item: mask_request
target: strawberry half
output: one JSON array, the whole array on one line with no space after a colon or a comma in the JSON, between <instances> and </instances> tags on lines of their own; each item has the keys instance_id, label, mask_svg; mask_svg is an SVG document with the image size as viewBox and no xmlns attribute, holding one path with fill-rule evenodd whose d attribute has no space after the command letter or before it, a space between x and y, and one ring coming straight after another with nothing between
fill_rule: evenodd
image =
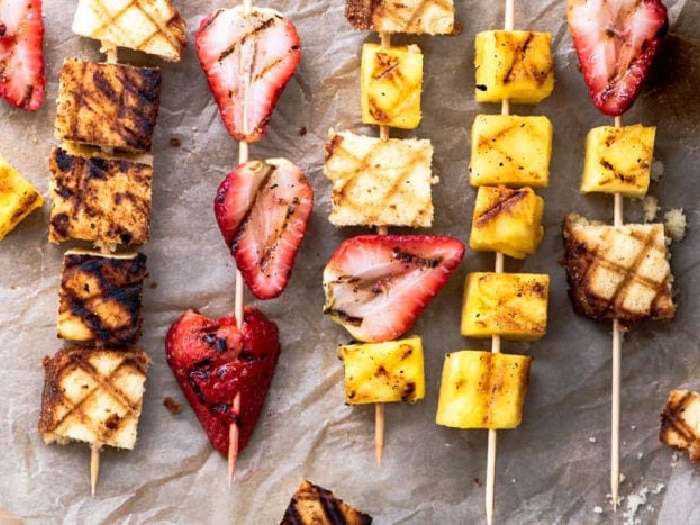
<instances>
[{"instance_id":1,"label":"strawberry half","mask_svg":"<svg viewBox=\"0 0 700 525\"><path fill-rule=\"evenodd\" d=\"M443 236L401 235L362 235L347 240L339 246L326 265L323 278L326 297L324 313L346 328L355 339L365 342L381 342L394 340L406 332L420 313L443 287L464 256L465 247L457 238Z\"/></svg>"},{"instance_id":2,"label":"strawberry half","mask_svg":"<svg viewBox=\"0 0 700 525\"><path fill-rule=\"evenodd\" d=\"M38 110L42 105L45 95L45 65L43 51L44 30L41 0L1 0L0 5L0 95L17 108L29 110Z\"/></svg>"},{"instance_id":3,"label":"strawberry half","mask_svg":"<svg viewBox=\"0 0 700 525\"><path fill-rule=\"evenodd\" d=\"M214 201L214 210L220 230L250 291L259 299L269 299L279 296L288 283L296 255L306 229L313 205L313 190L306 178L296 165L283 159L252 161L241 164L221 182Z\"/></svg>"},{"instance_id":4,"label":"strawberry half","mask_svg":"<svg viewBox=\"0 0 700 525\"><path fill-rule=\"evenodd\" d=\"M165 343L166 358L179 384L208 436L213 448L226 457L228 453L230 424L236 424L239 428L239 451L243 450L249 441L262 410L280 352L277 326L255 308L245 307L243 327L238 327L235 317L225 317L213 320L203 316L192 310L185 311L168 330ZM240 410L238 415L233 413L232 406L235 395L240 392Z\"/></svg>"},{"instance_id":5,"label":"strawberry half","mask_svg":"<svg viewBox=\"0 0 700 525\"><path fill-rule=\"evenodd\" d=\"M623 114L634 102L661 42L668 29L667 10L660 0L568 0L568 23L583 74L595 106L606 115L615 117Z\"/></svg>"},{"instance_id":6,"label":"strawberry half","mask_svg":"<svg viewBox=\"0 0 700 525\"><path fill-rule=\"evenodd\" d=\"M280 13L272 9L254 8L247 13L242 5L229 9L219 9L203 20L194 35L196 48L202 68L205 73L227 131L237 140L251 143L261 141L279 96L292 76L301 58L301 47L299 37L293 24Z\"/></svg>"}]
</instances>

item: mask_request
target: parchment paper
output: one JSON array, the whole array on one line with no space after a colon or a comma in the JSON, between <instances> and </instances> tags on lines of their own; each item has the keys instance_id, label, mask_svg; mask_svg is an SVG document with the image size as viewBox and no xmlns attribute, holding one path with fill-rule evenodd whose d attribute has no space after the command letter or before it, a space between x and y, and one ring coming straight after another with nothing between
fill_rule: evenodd
<instances>
[{"instance_id":1,"label":"parchment paper","mask_svg":"<svg viewBox=\"0 0 700 525\"><path fill-rule=\"evenodd\" d=\"M184 523L277 524L302 477L332 490L355 507L373 515L377 524L483 524L488 433L437 427L434 418L444 353L465 349L489 349L490 341L467 340L459 334L463 282L467 272L493 269L494 255L468 252L464 263L410 331L425 338L427 397L415 405L387 405L384 462L380 469L373 458L373 407L348 407L343 404L342 363L336 359L336 345L351 338L323 315L322 269L340 241L365 229L336 229L328 223L330 186L323 174L324 144L328 127L376 135L378 130L360 125L359 56L363 41L378 41L376 34L352 30L344 18L342 1L285 0L259 5L287 12L297 27L304 48L301 65L280 100L265 140L251 148L250 158L286 157L302 166L316 191L316 205L288 288L279 299L255 304L280 327L283 352L253 441L239 458L234 488L227 489L225 459L213 451L164 360L163 339L168 326L189 306L213 318L233 312L234 266L215 224L211 203L220 180L236 165L237 145L225 132L193 49L192 32L206 13L233 2L174 0L188 24L189 45L180 64L167 64L137 53L120 52L121 61L163 66L163 93L154 141L155 175L150 241L145 247L150 275L144 293L145 324L141 343L152 359L136 450L105 449L96 497L89 495L89 448L86 444L45 445L36 430L43 379L42 358L63 346L56 336L57 294L65 246L47 244L48 203L28 218L0 244L0 522L47 523ZM593 218L612 219L612 197L578 194L587 129L612 122L594 109L580 74L565 20L565 1L517 1L515 27L552 32L556 66L554 95L537 106L513 106L512 113L549 116L555 129L550 186L539 193L545 198L545 238L537 254L521 262L506 260L506 271L548 272L551 277L548 334L537 343L503 343L503 351L534 355L523 423L518 429L499 432L496 496L496 524L633 523L626 502L645 501L634 514L639 523L668 525L700 523L698 467L658 442L659 414L672 387L700 388L700 279L696 271L700 251L700 153L699 149L700 5L696 0L667 0L672 26L643 92L622 122L657 126L655 156L664 166L663 178L650 189L663 210L682 206L690 223L686 240L670 247L679 309L672 323L640 325L625 337L622 352L621 505L616 515L608 503L611 366L611 326L576 316L568 303L559 226L565 214L575 209ZM418 43L426 56L421 127L392 135L430 138L435 146L434 169L441 182L434 187L435 224L427 233L455 235L467 245L475 193L467 184L470 126L477 113L498 113L498 105L476 105L473 95L473 43L476 32L504 25L502 3L456 0L456 19L464 29L454 37L394 37L393 43ZM26 114L0 102L0 152L47 196L58 73L65 56L101 60L97 42L74 36L70 30L75 1L45 0L47 100L41 111ZM641 221L641 203L627 200L626 221ZM183 413L174 416L162 405L168 395L183 403Z\"/></svg>"}]
</instances>

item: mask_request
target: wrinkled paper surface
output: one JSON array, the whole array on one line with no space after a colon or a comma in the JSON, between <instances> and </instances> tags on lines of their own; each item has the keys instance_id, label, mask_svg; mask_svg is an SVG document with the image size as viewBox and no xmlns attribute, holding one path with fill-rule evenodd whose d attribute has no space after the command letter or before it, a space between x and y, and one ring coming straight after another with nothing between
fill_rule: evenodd
<instances>
[{"instance_id":1,"label":"wrinkled paper surface","mask_svg":"<svg viewBox=\"0 0 700 525\"><path fill-rule=\"evenodd\" d=\"M344 3L285 0L269 5L290 15L302 39L303 61L280 99L265 139L250 148L250 158L286 157L300 165L315 188L316 204L289 286L279 299L254 303L280 327L283 350L256 434L238 461L234 487L227 488L226 460L213 451L166 364L163 347L166 330L182 311L193 306L212 318L233 312L235 266L216 227L211 203L220 180L237 164L237 143L226 134L194 51L192 33L204 15L228 2L173 1L188 23L188 46L180 63L168 64L142 54L120 51L120 61L163 66L163 92L154 142L155 173L150 242L141 249L148 255L149 278L144 289L144 327L141 345L152 358L136 450L103 449L96 497L89 490L89 448L86 444L45 445L36 430L43 380L42 358L63 346L56 336L57 293L63 252L73 245L50 246L47 241L48 202L0 243L0 523L196 523L277 524L303 477L329 489L382 524L456 524L485 522L487 431L437 427L434 418L444 353L465 349L489 349L489 340L468 340L459 334L463 281L468 272L494 269L494 255L468 252L464 263L410 331L425 338L427 397L414 405L387 405L384 464L378 468L373 458L373 408L344 406L342 364L336 357L336 346L351 337L323 315L322 269L341 240L367 229L336 229L328 223L330 184L323 175L324 145L328 128L377 135L379 130L360 125L359 59L362 42L379 40L377 34L353 30L343 16ZM548 334L536 343L503 342L503 351L534 355L523 423L518 429L498 433L495 522L512 525L626 523L627 502L644 502L634 514L644 524L700 523L698 467L658 442L659 415L671 388L700 389L700 278L696 271L700 255L700 147L700 99L696 93L700 80L700 2L667 0L672 25L643 92L622 122L657 126L655 159L663 164L664 176L650 188L662 210L683 207L690 223L686 240L670 247L679 309L672 323L646 323L627 334L622 347L621 504L616 516L608 503L611 382L611 326L574 315L567 297L559 226L566 213L575 209L595 219L612 219L612 197L578 194L587 129L613 123L594 109L582 79L565 20L565 2L517 1L515 27L552 32L556 66L554 95L536 106L512 106L512 113L549 116L555 129L549 188L539 191L545 200L545 238L537 254L522 261L506 260L506 271L547 272L551 277ZM421 127L391 134L432 139L435 150L435 227L421 232L453 235L468 243L475 192L467 184L471 122L478 113L498 113L501 107L473 102L473 41L477 31L502 27L505 12L499 3L456 0L456 19L464 28L455 36L394 36L393 43L418 43L426 57ZM0 102L0 152L48 197L48 157L52 146L58 74L64 57L101 60L98 43L70 33L75 1L45 0L47 99L41 111L27 114ZM640 201L625 201L625 220L641 221ZM184 405L182 413L173 416L162 404L169 395Z\"/></svg>"}]
</instances>

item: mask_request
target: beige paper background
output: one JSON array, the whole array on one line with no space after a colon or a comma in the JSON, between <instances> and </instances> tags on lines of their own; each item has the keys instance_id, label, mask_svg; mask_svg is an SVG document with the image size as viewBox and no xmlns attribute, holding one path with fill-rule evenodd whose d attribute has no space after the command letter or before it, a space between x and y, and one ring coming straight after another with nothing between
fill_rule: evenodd
<instances>
[{"instance_id":1,"label":"beige paper background","mask_svg":"<svg viewBox=\"0 0 700 525\"><path fill-rule=\"evenodd\" d=\"M49 204L27 219L0 244L0 524L16 515L25 523L228 523L245 525L278 523L302 477L333 490L349 503L373 515L377 524L456 524L484 522L487 433L436 427L434 420L443 356L452 350L489 348L489 341L466 340L459 334L462 282L469 271L493 269L494 255L468 252L464 263L411 330L425 339L427 399L414 405L387 405L385 455L381 469L374 464L372 408L343 405L342 364L335 356L335 346L350 339L343 329L323 317L322 267L343 238L368 230L332 228L328 223L330 185L323 175L324 140L329 127L377 134L359 123L359 55L362 42L378 40L374 34L352 30L343 17L343 3L288 0L262 5L286 12L296 25L304 47L301 66L280 100L264 142L251 147L250 158L286 157L301 165L316 190L316 205L288 288L279 299L255 304L280 327L283 351L257 432L238 462L235 487L227 489L225 460L212 450L164 360L163 339L168 326L188 306L214 318L233 311L234 267L215 224L211 203L218 183L236 163L237 144L225 133L194 52L192 34L202 16L228 2L174 0L188 24L188 47L180 64L166 64L140 54L120 52L122 61L163 66L163 89L154 150L156 168L150 242L145 246L150 276L145 290L143 346L152 359L136 451L104 450L97 496L89 496L89 448L84 444L45 446L36 430L43 376L41 358L60 349L55 327L62 254L68 247L46 243ZM540 192L545 199L545 238L537 254L522 262L507 260L506 271L549 272L552 281L548 333L539 343L503 343L503 351L533 354L535 358L522 426L499 434L496 523L513 525L625 523L625 499L616 516L608 505L611 327L572 314L561 265L560 222L574 208L596 218L611 218L612 198L577 194L586 130L612 121L595 111L580 75L565 21L565 2L517 1L515 27L552 32L556 66L554 95L535 107L513 106L512 113L548 115L555 129L550 186ZM671 28L643 92L622 122L657 126L655 157L664 164L664 177L651 187L663 210L682 206L690 222L687 239L671 248L679 310L671 324L643 324L626 336L622 351L621 497L648 492L647 501L635 514L642 524L700 523L698 468L658 442L659 415L671 387L700 388L700 280L698 276L700 173L698 86L700 82L700 3L694 0L669 0ZM418 43L426 56L422 121L418 130L394 134L430 138L435 146L434 169L441 182L434 188L435 224L427 233L455 235L467 244L474 196L466 181L470 124L477 113L498 113L497 105L477 105L473 99L473 43L475 32L503 26L501 2L456 1L456 18L463 32L451 37L394 37L394 43ZM47 196L49 152L52 146L58 73L64 56L99 60L98 43L71 35L70 28L75 1L45 0L47 99L41 111L25 114L0 102L0 152ZM173 417L161 404L167 395L184 403L182 414ZM626 220L641 220L640 202L626 201Z\"/></svg>"}]
</instances>

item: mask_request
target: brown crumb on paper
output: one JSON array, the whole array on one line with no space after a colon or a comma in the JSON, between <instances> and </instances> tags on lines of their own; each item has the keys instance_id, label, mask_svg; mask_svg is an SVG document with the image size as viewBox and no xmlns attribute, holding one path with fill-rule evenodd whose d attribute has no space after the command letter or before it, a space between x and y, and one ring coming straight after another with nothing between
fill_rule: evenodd
<instances>
[{"instance_id":1,"label":"brown crumb on paper","mask_svg":"<svg viewBox=\"0 0 700 525\"><path fill-rule=\"evenodd\" d=\"M167 397L163 399L163 404L168 411L173 415L179 414L182 410L182 405L171 397Z\"/></svg>"}]
</instances>

